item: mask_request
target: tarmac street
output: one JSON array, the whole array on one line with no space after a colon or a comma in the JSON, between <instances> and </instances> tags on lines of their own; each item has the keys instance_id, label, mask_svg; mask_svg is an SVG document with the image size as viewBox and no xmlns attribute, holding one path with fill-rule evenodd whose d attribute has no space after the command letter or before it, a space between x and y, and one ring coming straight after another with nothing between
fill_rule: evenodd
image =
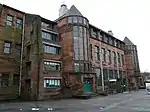
<instances>
[{"instance_id":1,"label":"tarmac street","mask_svg":"<svg viewBox=\"0 0 150 112\"><path fill-rule=\"evenodd\" d=\"M60 100L52 101L48 101L30 102L22 102L0 103L0 112L41 112L150 112L150 95L146 94L145 91L141 90L139 91L137 91L129 93L121 93L104 97L95 97L91 99L86 100L74 99Z\"/></svg>"}]
</instances>

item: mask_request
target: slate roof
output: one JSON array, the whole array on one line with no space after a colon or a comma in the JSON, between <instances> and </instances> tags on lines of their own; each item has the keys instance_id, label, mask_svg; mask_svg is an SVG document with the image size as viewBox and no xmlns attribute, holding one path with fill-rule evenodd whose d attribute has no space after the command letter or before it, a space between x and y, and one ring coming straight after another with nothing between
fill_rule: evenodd
<instances>
[{"instance_id":1,"label":"slate roof","mask_svg":"<svg viewBox=\"0 0 150 112\"><path fill-rule=\"evenodd\" d=\"M83 16L79 10L73 5L72 5L70 9L69 9L65 15L66 16L70 16L74 15Z\"/></svg>"},{"instance_id":2,"label":"slate roof","mask_svg":"<svg viewBox=\"0 0 150 112\"><path fill-rule=\"evenodd\" d=\"M129 38L125 37L123 41L126 45L134 45Z\"/></svg>"},{"instance_id":3,"label":"slate roof","mask_svg":"<svg viewBox=\"0 0 150 112\"><path fill-rule=\"evenodd\" d=\"M55 19L56 22L60 20L62 18L69 16L83 16L79 10L73 5L72 5L70 9L63 15L56 20Z\"/></svg>"}]
</instances>

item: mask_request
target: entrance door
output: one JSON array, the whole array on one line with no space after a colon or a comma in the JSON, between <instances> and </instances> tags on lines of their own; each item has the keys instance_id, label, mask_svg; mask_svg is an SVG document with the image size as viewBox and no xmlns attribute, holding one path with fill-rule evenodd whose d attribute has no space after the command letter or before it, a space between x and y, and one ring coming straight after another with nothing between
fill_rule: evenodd
<instances>
[{"instance_id":1,"label":"entrance door","mask_svg":"<svg viewBox=\"0 0 150 112\"><path fill-rule=\"evenodd\" d=\"M92 88L93 84L93 79L91 78L84 78L84 82L83 91L86 92L92 92L93 90L93 86Z\"/></svg>"},{"instance_id":2,"label":"entrance door","mask_svg":"<svg viewBox=\"0 0 150 112\"><path fill-rule=\"evenodd\" d=\"M30 100L31 88L31 80L30 79L26 79L25 82L25 89L24 87L25 91L25 100Z\"/></svg>"}]
</instances>

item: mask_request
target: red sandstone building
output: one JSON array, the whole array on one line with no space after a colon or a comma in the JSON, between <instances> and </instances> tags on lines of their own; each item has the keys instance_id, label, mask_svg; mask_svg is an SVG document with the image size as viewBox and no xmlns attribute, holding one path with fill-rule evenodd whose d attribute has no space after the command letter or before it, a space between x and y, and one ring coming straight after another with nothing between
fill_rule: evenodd
<instances>
[{"instance_id":1,"label":"red sandstone building","mask_svg":"<svg viewBox=\"0 0 150 112\"><path fill-rule=\"evenodd\" d=\"M143 84L139 83L141 82L141 77L142 79L140 72L139 62L138 55L137 46L132 43L126 36L124 40L125 44L125 58L127 66L127 69L126 69L128 77L128 86L130 90L136 90Z\"/></svg>"},{"instance_id":2,"label":"red sandstone building","mask_svg":"<svg viewBox=\"0 0 150 112\"><path fill-rule=\"evenodd\" d=\"M12 99L17 97L18 96L19 88L19 83L21 58L21 43L22 38L23 26L24 17L25 13L7 6L5 5L1 5L0 3L0 100L8 99Z\"/></svg>"},{"instance_id":3,"label":"red sandstone building","mask_svg":"<svg viewBox=\"0 0 150 112\"><path fill-rule=\"evenodd\" d=\"M51 21L42 17L38 15L30 14L26 14L22 12L4 5L0 5L0 37L1 41L0 45L0 74L1 72L0 79L1 84L0 89L0 100L16 98L18 93L26 100L39 100L55 98L63 98L89 93L91 94L103 91L107 91L110 93L118 92L122 92L126 90L128 84L126 72L126 67L127 63L125 59L125 43L122 41L114 37L112 31L106 32L90 24L89 20L81 14L79 10L73 5L70 9L67 9L67 6L63 4L59 11L59 18L55 21Z\"/></svg>"}]
</instances>

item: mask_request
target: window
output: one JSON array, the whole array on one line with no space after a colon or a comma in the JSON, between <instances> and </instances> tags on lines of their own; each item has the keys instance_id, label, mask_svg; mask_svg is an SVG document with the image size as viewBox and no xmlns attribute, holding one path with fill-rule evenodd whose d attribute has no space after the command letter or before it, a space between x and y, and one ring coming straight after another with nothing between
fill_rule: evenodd
<instances>
[{"instance_id":1,"label":"window","mask_svg":"<svg viewBox=\"0 0 150 112\"><path fill-rule=\"evenodd\" d=\"M122 65L124 65L124 55L123 54L121 55L122 61Z\"/></svg>"},{"instance_id":2,"label":"window","mask_svg":"<svg viewBox=\"0 0 150 112\"><path fill-rule=\"evenodd\" d=\"M78 17L79 21L79 23L83 24L82 23L82 17Z\"/></svg>"},{"instance_id":3,"label":"window","mask_svg":"<svg viewBox=\"0 0 150 112\"><path fill-rule=\"evenodd\" d=\"M77 17L73 17L73 23L77 23L78 22Z\"/></svg>"},{"instance_id":4,"label":"window","mask_svg":"<svg viewBox=\"0 0 150 112\"><path fill-rule=\"evenodd\" d=\"M91 35L95 38L98 38L97 31L95 30L93 30L93 34Z\"/></svg>"},{"instance_id":5,"label":"window","mask_svg":"<svg viewBox=\"0 0 150 112\"><path fill-rule=\"evenodd\" d=\"M94 70L96 71L97 79L97 84L98 88L100 86L102 86L102 80L101 73L101 69L97 68Z\"/></svg>"},{"instance_id":6,"label":"window","mask_svg":"<svg viewBox=\"0 0 150 112\"><path fill-rule=\"evenodd\" d=\"M116 54L117 53L113 52L113 56L114 64L118 63L115 61L117 61L116 58Z\"/></svg>"},{"instance_id":7,"label":"window","mask_svg":"<svg viewBox=\"0 0 150 112\"><path fill-rule=\"evenodd\" d=\"M27 55L30 55L31 47L31 45L28 45L26 51L27 49Z\"/></svg>"},{"instance_id":8,"label":"window","mask_svg":"<svg viewBox=\"0 0 150 112\"><path fill-rule=\"evenodd\" d=\"M75 60L79 60L79 44L78 40L79 38L78 37L74 37L74 56Z\"/></svg>"},{"instance_id":9,"label":"window","mask_svg":"<svg viewBox=\"0 0 150 112\"><path fill-rule=\"evenodd\" d=\"M79 63L74 63L74 68L75 72L79 72Z\"/></svg>"},{"instance_id":10,"label":"window","mask_svg":"<svg viewBox=\"0 0 150 112\"><path fill-rule=\"evenodd\" d=\"M81 26L79 26L79 35L82 39L83 37L83 27Z\"/></svg>"},{"instance_id":11,"label":"window","mask_svg":"<svg viewBox=\"0 0 150 112\"><path fill-rule=\"evenodd\" d=\"M114 46L117 46L117 43L115 39L114 42Z\"/></svg>"},{"instance_id":12,"label":"window","mask_svg":"<svg viewBox=\"0 0 150 112\"><path fill-rule=\"evenodd\" d=\"M111 38L110 36L109 40L109 44L111 44L112 46L113 42Z\"/></svg>"},{"instance_id":13,"label":"window","mask_svg":"<svg viewBox=\"0 0 150 112\"><path fill-rule=\"evenodd\" d=\"M26 68L27 72L31 70L31 61L27 62L26 63Z\"/></svg>"},{"instance_id":14,"label":"window","mask_svg":"<svg viewBox=\"0 0 150 112\"><path fill-rule=\"evenodd\" d=\"M118 62L119 66L121 63L120 59L120 55L121 54L117 53L118 57Z\"/></svg>"},{"instance_id":15,"label":"window","mask_svg":"<svg viewBox=\"0 0 150 112\"><path fill-rule=\"evenodd\" d=\"M8 87L9 81L9 74L2 74L1 81L1 87Z\"/></svg>"},{"instance_id":16,"label":"window","mask_svg":"<svg viewBox=\"0 0 150 112\"><path fill-rule=\"evenodd\" d=\"M104 68L103 71L104 84L105 85L107 86L108 82L108 69Z\"/></svg>"},{"instance_id":17,"label":"window","mask_svg":"<svg viewBox=\"0 0 150 112\"><path fill-rule=\"evenodd\" d=\"M19 75L18 74L14 74L13 77L13 85L15 86L19 86Z\"/></svg>"},{"instance_id":18,"label":"window","mask_svg":"<svg viewBox=\"0 0 150 112\"><path fill-rule=\"evenodd\" d=\"M17 23L17 28L23 29L22 28L22 23L23 25L22 21L23 23L22 19L17 18L17 22L16 25Z\"/></svg>"},{"instance_id":19,"label":"window","mask_svg":"<svg viewBox=\"0 0 150 112\"><path fill-rule=\"evenodd\" d=\"M111 63L111 50L108 50L108 53L109 63Z\"/></svg>"},{"instance_id":20,"label":"window","mask_svg":"<svg viewBox=\"0 0 150 112\"><path fill-rule=\"evenodd\" d=\"M61 80L59 79L44 79L44 88L59 88L60 86Z\"/></svg>"},{"instance_id":21,"label":"window","mask_svg":"<svg viewBox=\"0 0 150 112\"><path fill-rule=\"evenodd\" d=\"M84 60L84 49L83 38L79 38L79 43L80 47L79 48L80 60Z\"/></svg>"},{"instance_id":22,"label":"window","mask_svg":"<svg viewBox=\"0 0 150 112\"><path fill-rule=\"evenodd\" d=\"M84 25L87 25L87 21L84 17Z\"/></svg>"},{"instance_id":23,"label":"window","mask_svg":"<svg viewBox=\"0 0 150 112\"><path fill-rule=\"evenodd\" d=\"M41 23L42 27L48 28L47 27L50 25L44 22Z\"/></svg>"},{"instance_id":24,"label":"window","mask_svg":"<svg viewBox=\"0 0 150 112\"><path fill-rule=\"evenodd\" d=\"M78 26L74 26L73 29L74 33L74 37L78 37Z\"/></svg>"},{"instance_id":25,"label":"window","mask_svg":"<svg viewBox=\"0 0 150 112\"><path fill-rule=\"evenodd\" d=\"M9 15L7 15L6 21L6 25L11 26L13 25L13 16Z\"/></svg>"},{"instance_id":26,"label":"window","mask_svg":"<svg viewBox=\"0 0 150 112\"><path fill-rule=\"evenodd\" d=\"M92 50L92 44L90 44L90 58L93 59Z\"/></svg>"},{"instance_id":27,"label":"window","mask_svg":"<svg viewBox=\"0 0 150 112\"><path fill-rule=\"evenodd\" d=\"M84 26L84 51L85 55L84 53L85 57L85 60L89 59L88 58L88 45L87 34L87 30Z\"/></svg>"},{"instance_id":28,"label":"window","mask_svg":"<svg viewBox=\"0 0 150 112\"><path fill-rule=\"evenodd\" d=\"M15 54L20 56L21 54L21 44L16 44L15 47L16 51Z\"/></svg>"},{"instance_id":29,"label":"window","mask_svg":"<svg viewBox=\"0 0 150 112\"><path fill-rule=\"evenodd\" d=\"M58 47L47 45L45 43L44 48L45 53L49 53L59 55L60 53L60 48Z\"/></svg>"},{"instance_id":30,"label":"window","mask_svg":"<svg viewBox=\"0 0 150 112\"><path fill-rule=\"evenodd\" d=\"M113 79L114 78L113 74L113 70L109 70L109 79Z\"/></svg>"},{"instance_id":31,"label":"window","mask_svg":"<svg viewBox=\"0 0 150 112\"><path fill-rule=\"evenodd\" d=\"M100 60L99 49L99 47L97 46L95 46L95 58L96 60Z\"/></svg>"},{"instance_id":32,"label":"window","mask_svg":"<svg viewBox=\"0 0 150 112\"><path fill-rule=\"evenodd\" d=\"M102 48L102 61L106 61L106 57L105 48Z\"/></svg>"},{"instance_id":33,"label":"window","mask_svg":"<svg viewBox=\"0 0 150 112\"><path fill-rule=\"evenodd\" d=\"M44 39L51 40L56 42L57 40L58 39L56 34L54 34L42 31L42 38Z\"/></svg>"},{"instance_id":34,"label":"window","mask_svg":"<svg viewBox=\"0 0 150 112\"><path fill-rule=\"evenodd\" d=\"M104 34L104 42L108 43L108 36L107 38Z\"/></svg>"},{"instance_id":35,"label":"window","mask_svg":"<svg viewBox=\"0 0 150 112\"><path fill-rule=\"evenodd\" d=\"M68 23L72 23L72 17L68 17Z\"/></svg>"},{"instance_id":36,"label":"window","mask_svg":"<svg viewBox=\"0 0 150 112\"><path fill-rule=\"evenodd\" d=\"M117 47L120 48L121 46L119 40L117 43Z\"/></svg>"},{"instance_id":37,"label":"window","mask_svg":"<svg viewBox=\"0 0 150 112\"><path fill-rule=\"evenodd\" d=\"M44 63L44 67L46 71L60 71L60 68L61 64L57 62L55 62L45 61Z\"/></svg>"},{"instance_id":38,"label":"window","mask_svg":"<svg viewBox=\"0 0 150 112\"><path fill-rule=\"evenodd\" d=\"M73 28L74 32L78 32L78 26L74 26Z\"/></svg>"},{"instance_id":39,"label":"window","mask_svg":"<svg viewBox=\"0 0 150 112\"><path fill-rule=\"evenodd\" d=\"M4 45L4 53L9 54L10 54L11 50L11 43L9 42L5 42Z\"/></svg>"},{"instance_id":40,"label":"window","mask_svg":"<svg viewBox=\"0 0 150 112\"><path fill-rule=\"evenodd\" d=\"M89 68L89 63L84 63L84 70L87 71L91 68Z\"/></svg>"}]
</instances>

